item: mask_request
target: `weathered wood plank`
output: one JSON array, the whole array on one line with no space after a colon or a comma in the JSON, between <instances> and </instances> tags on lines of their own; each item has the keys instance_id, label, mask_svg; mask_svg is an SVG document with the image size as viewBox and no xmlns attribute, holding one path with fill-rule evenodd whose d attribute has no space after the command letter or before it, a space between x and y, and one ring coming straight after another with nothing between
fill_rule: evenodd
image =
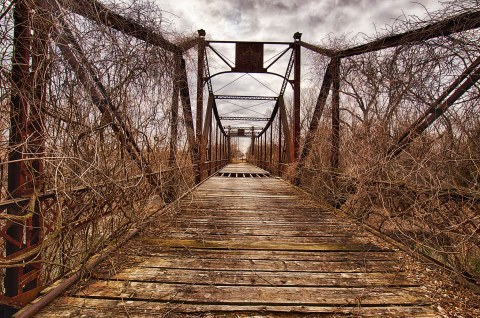
<instances>
[{"instance_id":1,"label":"weathered wood plank","mask_svg":"<svg viewBox=\"0 0 480 318\"><path fill-rule=\"evenodd\" d=\"M358 244L352 243L338 243L340 244L330 243L321 244L315 243L289 242L277 241L273 242L265 241L247 242L237 241L203 240L181 239L144 238L139 239L144 243L158 246L188 248L221 249L252 250L268 250L291 251L309 251L313 252L338 251L382 251L383 249L371 243Z\"/></svg>"},{"instance_id":2,"label":"weathered wood plank","mask_svg":"<svg viewBox=\"0 0 480 318\"><path fill-rule=\"evenodd\" d=\"M316 317L329 314L350 315L357 317L379 317L383 316L392 317L420 317L427 318L440 317L431 311L429 307L419 306L403 306L399 307L385 306L364 307L358 306L300 306L290 305L286 306L264 305L254 305L250 304L244 305L190 304L171 304L163 302L140 301L81 298L66 297L56 300L53 305L41 312L41 317L52 318L62 317L66 318L89 317L133 317L137 318L158 317L203 317L202 313L212 312L218 315L217 317L233 318L258 317L272 317L277 314L287 318L292 318L301 316L310 317Z\"/></svg>"},{"instance_id":3,"label":"weathered wood plank","mask_svg":"<svg viewBox=\"0 0 480 318\"><path fill-rule=\"evenodd\" d=\"M179 269L143 267L135 267L129 268L111 277L112 280L136 281L145 282L168 283L180 283L184 284L209 285L282 286L292 286L301 287L305 286L328 287L348 287L387 286L406 287L419 286L409 279L402 273L337 273L329 272L325 273L311 272L293 272L281 271L271 272L267 271L257 272L253 270L240 270L230 271L190 269ZM110 277L105 277L97 276L96 278L108 279Z\"/></svg>"},{"instance_id":4,"label":"weathered wood plank","mask_svg":"<svg viewBox=\"0 0 480 318\"><path fill-rule=\"evenodd\" d=\"M237 270L268 271L322 272L342 272L347 273L358 272L362 273L373 272L378 272L401 271L401 267L395 261L373 261L367 260L331 262L333 261L285 261L253 260L219 259L168 259L157 257L150 257L137 266L142 267L177 268L189 269Z\"/></svg>"},{"instance_id":5,"label":"weathered wood plank","mask_svg":"<svg viewBox=\"0 0 480 318\"><path fill-rule=\"evenodd\" d=\"M201 239L205 244L201 245L211 245L211 242L220 241L226 244L231 243L230 246L234 246L234 242L242 241L243 245L253 245L254 249L258 249L259 241L266 245L267 243L278 244L280 248L287 245L292 245L291 248L296 248L298 249L297 244L315 244L315 246L322 245L343 245L347 246L358 245L365 246L365 250L372 245L368 246L362 242L361 238L351 238L346 235L342 236L330 236L324 237L318 236L314 237L288 236L276 236L270 235L266 236L256 235L244 235L238 234L234 235L227 233L222 235L213 233L214 234L192 233L181 232L174 235L174 240L181 242L189 241ZM149 240L145 243L156 245L155 243L162 239L158 238L153 241ZM303 250L305 246L301 246L301 250ZM163 242L157 245L163 245ZM375 248L376 252L379 248Z\"/></svg>"},{"instance_id":6,"label":"weathered wood plank","mask_svg":"<svg viewBox=\"0 0 480 318\"><path fill-rule=\"evenodd\" d=\"M348 260L353 261L358 260L362 261L367 259L371 261L393 261L398 262L398 258L395 255L394 251L386 251L376 252L370 251L348 252L320 253L313 253L305 251L247 250L228 250L188 249L167 248L156 246L142 246L142 250L136 252L135 256L142 256L138 258L143 261L147 257L154 257L173 258L177 259L182 258L211 259L224 259L263 260L292 261L334 261L338 262Z\"/></svg>"},{"instance_id":7,"label":"weathered wood plank","mask_svg":"<svg viewBox=\"0 0 480 318\"><path fill-rule=\"evenodd\" d=\"M230 304L240 304L315 305L337 306L350 305L389 305L393 306L404 305L424 305L429 303L418 288L406 287L361 287L357 288L325 287L283 287L249 286L198 285L188 284L159 284L147 282L113 281L96 281L75 295L82 297L86 296L95 298L104 297L111 299L116 298L138 300L167 301L179 303L192 302L199 303Z\"/></svg>"}]
</instances>

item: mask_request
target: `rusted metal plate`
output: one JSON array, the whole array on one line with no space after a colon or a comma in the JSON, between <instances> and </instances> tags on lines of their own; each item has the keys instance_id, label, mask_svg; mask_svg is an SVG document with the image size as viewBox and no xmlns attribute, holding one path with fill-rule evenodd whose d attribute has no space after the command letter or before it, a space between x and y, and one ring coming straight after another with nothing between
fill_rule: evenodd
<instances>
[{"instance_id":1,"label":"rusted metal plate","mask_svg":"<svg viewBox=\"0 0 480 318\"><path fill-rule=\"evenodd\" d=\"M250 42L237 42L236 45L235 66L232 71L240 72L253 73L259 73L267 71L263 66L264 47L263 43Z\"/></svg>"},{"instance_id":2,"label":"rusted metal plate","mask_svg":"<svg viewBox=\"0 0 480 318\"><path fill-rule=\"evenodd\" d=\"M132 263L121 270L111 269L110 265L94 276L96 280L74 293L74 297L62 297L40 313L38 317L119 316L141 317L162 316L174 317L220 315L224 317L278 316L295 317L310 315L350 314L365 317L438 317L421 287L403 268L397 252L357 226L323 209L307 196L281 180L273 178L234 178L212 177L179 203L178 212L161 231L153 229L136 238L130 245L135 247L125 251ZM245 164L226 166L222 171L228 173L261 173L265 170Z\"/></svg>"}]
</instances>

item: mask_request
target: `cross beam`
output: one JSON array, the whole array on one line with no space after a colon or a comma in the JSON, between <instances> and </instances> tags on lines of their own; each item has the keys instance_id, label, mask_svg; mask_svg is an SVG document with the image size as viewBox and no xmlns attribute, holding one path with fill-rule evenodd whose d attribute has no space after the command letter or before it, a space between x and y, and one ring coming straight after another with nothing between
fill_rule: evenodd
<instances>
[{"instance_id":1,"label":"cross beam","mask_svg":"<svg viewBox=\"0 0 480 318\"><path fill-rule=\"evenodd\" d=\"M266 100L275 101L279 98L278 97L272 96L252 96L232 95L215 95L214 98L217 99L224 99L243 100Z\"/></svg>"},{"instance_id":2,"label":"cross beam","mask_svg":"<svg viewBox=\"0 0 480 318\"><path fill-rule=\"evenodd\" d=\"M269 121L270 119L271 118L263 117L220 117L221 120L236 120L253 121Z\"/></svg>"}]
</instances>

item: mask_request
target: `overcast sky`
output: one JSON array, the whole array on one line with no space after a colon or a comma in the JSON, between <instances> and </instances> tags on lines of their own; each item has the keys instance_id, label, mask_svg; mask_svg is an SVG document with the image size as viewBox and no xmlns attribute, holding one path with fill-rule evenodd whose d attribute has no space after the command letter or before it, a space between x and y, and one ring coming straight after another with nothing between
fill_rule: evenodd
<instances>
[{"instance_id":1,"label":"overcast sky","mask_svg":"<svg viewBox=\"0 0 480 318\"><path fill-rule=\"evenodd\" d=\"M302 41L317 44L329 37L341 37L345 36L349 39L355 38L361 42L364 34L371 38L378 32L382 33L386 24L392 24L397 19L413 16L427 18L427 10L431 12L440 8L439 0L262 0L155 0L163 11L164 22L169 23L171 30L189 35L202 28L206 31L208 40L256 41L293 41L293 35L296 31L303 33ZM275 77L258 74L231 74L214 78L213 85L216 94L251 95L277 95L282 81ZM226 101L217 101L220 116L233 116L266 117L273 107L273 103ZM234 46L217 45L217 49L229 59L234 61ZM265 122L227 121L223 125L240 126L263 126ZM283 49L266 45L264 50L265 60L279 52ZM284 74L288 62L288 54L278 64L277 73ZM209 54L211 74L227 69L216 68L215 56ZM305 81L307 70L305 64L302 69L302 89L312 84ZM243 139L241 149L246 152L249 143L249 139ZM302 53L303 64L309 63ZM238 78L231 86L226 84Z\"/></svg>"},{"instance_id":2,"label":"overcast sky","mask_svg":"<svg viewBox=\"0 0 480 318\"><path fill-rule=\"evenodd\" d=\"M166 19L172 22L174 28L178 31L194 32L202 28L206 30L208 39L213 39L277 41L290 41L296 31L302 32L304 41L317 42L330 33L339 36L343 34L355 35L360 32L374 34L375 28L380 29L386 24L391 24L393 20L404 15L410 15L425 16L425 7L430 11L439 8L439 0L288 0L155 0L162 10Z\"/></svg>"}]
</instances>

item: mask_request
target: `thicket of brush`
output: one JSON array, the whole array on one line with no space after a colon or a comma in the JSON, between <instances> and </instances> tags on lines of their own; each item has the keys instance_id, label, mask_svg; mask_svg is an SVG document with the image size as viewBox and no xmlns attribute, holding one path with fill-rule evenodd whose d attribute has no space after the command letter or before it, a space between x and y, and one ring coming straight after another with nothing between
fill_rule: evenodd
<instances>
[{"instance_id":1,"label":"thicket of brush","mask_svg":"<svg viewBox=\"0 0 480 318\"><path fill-rule=\"evenodd\" d=\"M444 262L469 279L480 281L480 106L480 87L478 83L473 87L443 115L397 157L386 156L388 151L408 128L452 82L458 76L480 55L480 34L477 29L453 35L432 39L419 44L410 44L342 59L340 89L341 127L340 168L337 172L330 169L331 137L331 112L328 104L319 128L311 154L300 176L302 186L311 192L326 197L331 203L342 208L357 219L403 242L414 249ZM397 22L379 37L417 28L454 15L478 9L478 1L455 1L446 3L443 10L432 14L427 22L412 17ZM314 55L318 77L322 77L328 60ZM326 45L335 48L351 47L353 43L331 40ZM315 101L307 97L303 106L311 112Z\"/></svg>"}]
</instances>

